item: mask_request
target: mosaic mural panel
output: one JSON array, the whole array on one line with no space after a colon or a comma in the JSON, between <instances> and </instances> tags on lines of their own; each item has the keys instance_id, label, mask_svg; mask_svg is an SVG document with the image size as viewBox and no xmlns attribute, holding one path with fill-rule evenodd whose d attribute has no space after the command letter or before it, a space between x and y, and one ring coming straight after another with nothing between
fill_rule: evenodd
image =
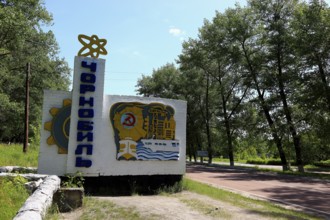
<instances>
[{"instance_id":1,"label":"mosaic mural panel","mask_svg":"<svg viewBox=\"0 0 330 220\"><path fill-rule=\"evenodd\" d=\"M113 126L117 152L116 156L117 160L162 160L178 160L180 152L180 143L175 137L176 123L174 119L175 110L170 106L164 105L160 103L154 103L146 104L135 102L121 102L113 105L110 110L110 120Z\"/></svg>"}]
</instances>

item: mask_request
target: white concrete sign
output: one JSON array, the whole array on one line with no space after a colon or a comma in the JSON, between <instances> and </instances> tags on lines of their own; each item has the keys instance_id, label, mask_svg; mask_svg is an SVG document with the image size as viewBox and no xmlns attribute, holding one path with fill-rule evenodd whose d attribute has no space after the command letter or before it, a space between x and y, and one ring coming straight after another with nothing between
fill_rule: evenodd
<instances>
[{"instance_id":1,"label":"white concrete sign","mask_svg":"<svg viewBox=\"0 0 330 220\"><path fill-rule=\"evenodd\" d=\"M44 91L43 122L44 128L41 132L41 140L38 173L62 175L79 171L86 176L110 176L133 175L181 175L185 174L186 146L186 101L152 98L129 96L120 96L104 95L104 78L105 60L101 59L82 57L75 57L75 63L72 93L59 91Z\"/></svg>"}]
</instances>

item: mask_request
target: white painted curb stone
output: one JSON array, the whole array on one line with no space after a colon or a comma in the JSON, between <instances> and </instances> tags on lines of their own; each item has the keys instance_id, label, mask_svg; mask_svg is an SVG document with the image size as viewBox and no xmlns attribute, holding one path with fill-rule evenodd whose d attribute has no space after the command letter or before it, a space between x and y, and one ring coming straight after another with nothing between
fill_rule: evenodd
<instances>
[{"instance_id":1,"label":"white painted curb stone","mask_svg":"<svg viewBox=\"0 0 330 220\"><path fill-rule=\"evenodd\" d=\"M42 219L45 215L47 210L51 205L52 204L53 194L60 188L60 184L61 180L58 176L53 175L51 176L46 177L42 184L36 190L26 201L17 214L14 218L14 220L42 220Z\"/></svg>"}]
</instances>

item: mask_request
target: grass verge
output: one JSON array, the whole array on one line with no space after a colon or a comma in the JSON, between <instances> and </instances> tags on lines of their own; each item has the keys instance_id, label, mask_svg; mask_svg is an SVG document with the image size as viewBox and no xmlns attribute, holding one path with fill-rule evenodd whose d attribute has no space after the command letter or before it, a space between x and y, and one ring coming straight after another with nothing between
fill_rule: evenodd
<instances>
[{"instance_id":1,"label":"grass verge","mask_svg":"<svg viewBox=\"0 0 330 220\"><path fill-rule=\"evenodd\" d=\"M1 177L0 180L0 219L2 220L13 219L17 212L24 203L28 197L29 195L27 191L24 186L24 183L28 181L22 177L18 176L16 177Z\"/></svg>"},{"instance_id":2,"label":"grass verge","mask_svg":"<svg viewBox=\"0 0 330 220\"><path fill-rule=\"evenodd\" d=\"M295 171L281 171L273 169L266 168L262 168L256 167L252 169L256 169L257 171L266 172L271 172L283 175L289 175L303 177L308 177L315 178L319 179L330 180L330 175L328 174L316 173L306 172L302 173Z\"/></svg>"},{"instance_id":3,"label":"grass verge","mask_svg":"<svg viewBox=\"0 0 330 220\"><path fill-rule=\"evenodd\" d=\"M37 167L38 165L38 155L39 151L38 147L33 146L29 146L27 153L23 153L23 146L18 144L13 144L9 145L5 144L0 144L0 166L16 166L33 167Z\"/></svg>"},{"instance_id":4,"label":"grass verge","mask_svg":"<svg viewBox=\"0 0 330 220\"><path fill-rule=\"evenodd\" d=\"M216 219L233 219L233 218L230 212L224 209L212 206L213 205L208 204L201 200L197 199L193 199L189 198L191 199L180 199L180 201L181 201L194 210L198 211L198 212L203 214L203 215L212 217Z\"/></svg>"},{"instance_id":5,"label":"grass verge","mask_svg":"<svg viewBox=\"0 0 330 220\"><path fill-rule=\"evenodd\" d=\"M286 209L278 205L274 204L270 202L253 199L242 196L238 194L227 191L210 186L206 184L201 183L185 178L184 177L183 187L187 190L200 194L205 195L211 198L239 207L258 214L262 216L277 219L323 219L318 217L310 215L305 213L292 210Z\"/></svg>"},{"instance_id":6,"label":"grass verge","mask_svg":"<svg viewBox=\"0 0 330 220\"><path fill-rule=\"evenodd\" d=\"M215 157L211 159L213 160L211 161L216 162L224 162L229 163L230 161L229 159L223 158ZM235 160L236 163L246 163L247 160ZM209 161L208 160L208 158L204 158L205 162Z\"/></svg>"},{"instance_id":7,"label":"grass verge","mask_svg":"<svg viewBox=\"0 0 330 220\"><path fill-rule=\"evenodd\" d=\"M103 201L92 198L87 197L85 200L85 207L86 207L80 217L80 219L84 220L95 219L130 219L132 220L137 219L141 219L141 218L138 212L131 207L125 208L119 207L117 206L113 203L109 201Z\"/></svg>"},{"instance_id":8,"label":"grass verge","mask_svg":"<svg viewBox=\"0 0 330 220\"><path fill-rule=\"evenodd\" d=\"M130 207L125 208L117 206L112 201L101 200L87 196L84 199L82 211L78 215L74 217L81 220L87 220L94 219L92 220L122 219L139 220L143 220L144 218L140 216L138 212L134 208ZM57 208L53 206L48 212L45 218L47 220L56 220L61 219L61 214L59 213Z\"/></svg>"}]
</instances>

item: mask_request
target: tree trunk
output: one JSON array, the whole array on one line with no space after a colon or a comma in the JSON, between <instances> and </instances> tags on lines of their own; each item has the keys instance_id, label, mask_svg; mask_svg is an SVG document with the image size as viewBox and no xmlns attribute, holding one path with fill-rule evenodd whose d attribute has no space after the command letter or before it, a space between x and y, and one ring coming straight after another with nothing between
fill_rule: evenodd
<instances>
[{"instance_id":1,"label":"tree trunk","mask_svg":"<svg viewBox=\"0 0 330 220\"><path fill-rule=\"evenodd\" d=\"M268 109L267 106L263 105L262 107L266 118L269 126L271 130L272 135L276 145L281 161L282 166L282 170L285 171L290 170L290 167L287 161L284 150L283 149L282 142L277 133L275 126ZM264 100L262 96L261 101L259 97L260 102L264 102Z\"/></svg>"},{"instance_id":2,"label":"tree trunk","mask_svg":"<svg viewBox=\"0 0 330 220\"><path fill-rule=\"evenodd\" d=\"M278 45L277 56L277 77L280 97L283 105L283 109L286 120L289 127L290 132L293 139L293 143L295 148L296 160L299 172L304 172L303 162L302 157L302 149L300 137L297 133L297 132L292 119L292 114L289 107L287 102L287 98L284 87L283 76L281 58L281 47L282 46Z\"/></svg>"},{"instance_id":3,"label":"tree trunk","mask_svg":"<svg viewBox=\"0 0 330 220\"><path fill-rule=\"evenodd\" d=\"M197 149L194 153L193 156L194 154L194 160L196 164L197 161L197 152L196 151L198 150L202 150L202 146L201 141L199 136L197 134L196 138L197 142Z\"/></svg>"},{"instance_id":4,"label":"tree trunk","mask_svg":"<svg viewBox=\"0 0 330 220\"><path fill-rule=\"evenodd\" d=\"M232 137L230 128L230 124L228 118L225 119L225 124L227 137L228 151L229 151L228 154L230 161L230 166L234 167L234 155L233 150Z\"/></svg>"},{"instance_id":5,"label":"tree trunk","mask_svg":"<svg viewBox=\"0 0 330 220\"><path fill-rule=\"evenodd\" d=\"M327 101L328 110L330 111L330 91L327 81L325 72L322 64L320 60L319 59L318 64L319 72L321 80L323 87L323 89L324 93L323 93Z\"/></svg>"},{"instance_id":6,"label":"tree trunk","mask_svg":"<svg viewBox=\"0 0 330 220\"><path fill-rule=\"evenodd\" d=\"M234 166L234 155L233 151L232 136L231 131L230 124L228 116L227 109L226 100L224 94L222 93L221 95L223 111L224 115L225 126L227 138L228 152L228 154L230 162L230 166Z\"/></svg>"},{"instance_id":7,"label":"tree trunk","mask_svg":"<svg viewBox=\"0 0 330 220\"><path fill-rule=\"evenodd\" d=\"M276 144L281 161L282 166L282 170L285 171L290 170L290 167L287 161L283 147L282 142L279 136L273 120L270 114L268 107L265 102L264 98L258 86L258 82L255 81L257 89L258 94L258 98L260 102L265 116L271 131L272 135L273 138Z\"/></svg>"},{"instance_id":8,"label":"tree trunk","mask_svg":"<svg viewBox=\"0 0 330 220\"><path fill-rule=\"evenodd\" d=\"M300 172L304 172L303 162L302 157L302 149L301 144L300 137L297 133L296 129L293 123L291 115L291 112L287 103L286 96L284 89L281 85L280 88L280 95L282 100L284 113L288 124L291 135L293 139L293 143L295 148L296 160L297 165L298 167L298 171Z\"/></svg>"},{"instance_id":9,"label":"tree trunk","mask_svg":"<svg viewBox=\"0 0 330 220\"><path fill-rule=\"evenodd\" d=\"M208 159L208 163L211 164L212 162L213 152L211 142L210 124L210 118L209 101L209 74L207 74L206 94L206 98L205 102L206 108L206 124L205 122L206 127L207 143Z\"/></svg>"},{"instance_id":10,"label":"tree trunk","mask_svg":"<svg viewBox=\"0 0 330 220\"><path fill-rule=\"evenodd\" d=\"M275 142L281 161L282 166L282 170L285 171L290 170L290 167L287 161L283 147L282 142L279 136L273 120L270 114L269 108L268 107L264 99L263 95L259 86L259 83L257 79L257 73L255 72L243 43L242 46L244 53L245 58L248 64L248 66L250 73L253 77L253 80L255 84L258 95L259 102L262 108L268 124L270 128L272 136Z\"/></svg>"},{"instance_id":11,"label":"tree trunk","mask_svg":"<svg viewBox=\"0 0 330 220\"><path fill-rule=\"evenodd\" d=\"M192 162L192 159L195 153L195 147L194 143L190 142L189 145L189 151L187 151L187 152L189 156L189 162Z\"/></svg>"},{"instance_id":12,"label":"tree trunk","mask_svg":"<svg viewBox=\"0 0 330 220\"><path fill-rule=\"evenodd\" d=\"M259 89L257 89L258 93L258 97L261 104L262 109L266 118L268 125L270 129L277 148L279 155L280 155L283 172L284 171L290 170L290 165L289 165L284 152L283 148L282 141L278 135L277 130L275 127L275 126L274 122L269 112L269 110L265 102L265 100L261 93Z\"/></svg>"}]
</instances>

